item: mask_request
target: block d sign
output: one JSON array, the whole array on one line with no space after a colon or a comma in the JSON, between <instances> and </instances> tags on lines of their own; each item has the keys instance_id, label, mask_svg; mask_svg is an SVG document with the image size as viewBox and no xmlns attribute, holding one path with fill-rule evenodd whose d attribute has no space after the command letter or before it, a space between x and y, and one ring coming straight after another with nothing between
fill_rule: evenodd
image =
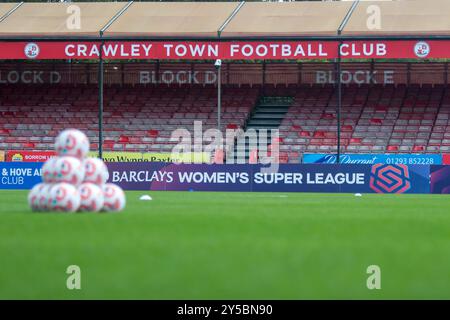
<instances>
[{"instance_id":1,"label":"block d sign","mask_svg":"<svg viewBox=\"0 0 450 320\"><path fill-rule=\"evenodd\" d=\"M53 84L61 82L61 74L57 71L50 71L28 70L19 71L13 70L8 72L0 71L0 84L14 84L18 83L29 84L39 84L48 83Z\"/></svg>"},{"instance_id":2,"label":"block d sign","mask_svg":"<svg viewBox=\"0 0 450 320\"><path fill-rule=\"evenodd\" d=\"M139 78L140 84L155 84L159 83L170 84L211 84L216 83L217 79L216 73L212 71L206 71L202 72L198 71L187 71L182 70L178 71L165 71L158 75L155 71L139 71Z\"/></svg>"}]
</instances>

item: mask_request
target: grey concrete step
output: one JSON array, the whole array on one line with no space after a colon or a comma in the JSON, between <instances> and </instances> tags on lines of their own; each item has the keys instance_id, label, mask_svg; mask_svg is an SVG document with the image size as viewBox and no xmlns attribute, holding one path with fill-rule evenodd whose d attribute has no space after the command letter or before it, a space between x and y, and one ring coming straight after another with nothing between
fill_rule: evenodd
<instances>
[{"instance_id":1,"label":"grey concrete step","mask_svg":"<svg viewBox=\"0 0 450 320\"><path fill-rule=\"evenodd\" d=\"M270 131L279 127L289 108L292 103L293 99L288 97L266 97L261 99L259 103L253 111L246 125L246 130L253 129L258 133L262 130L266 130L267 134L265 146L260 146L259 135L256 136L256 142L259 149L267 147L272 142L272 135ZM235 141L235 145L233 149L233 153L228 156L232 157L237 162L248 163L250 151L250 143L248 139L239 138Z\"/></svg>"},{"instance_id":2,"label":"grey concrete step","mask_svg":"<svg viewBox=\"0 0 450 320\"><path fill-rule=\"evenodd\" d=\"M270 127L276 126L278 127L280 123L281 122L271 119L251 119L248 123L248 125L266 125Z\"/></svg>"},{"instance_id":3,"label":"grey concrete step","mask_svg":"<svg viewBox=\"0 0 450 320\"><path fill-rule=\"evenodd\" d=\"M287 107L279 107L275 108L269 107L258 107L260 106L256 107L254 112L257 113L285 113L287 112L289 108Z\"/></svg>"},{"instance_id":4,"label":"grey concrete step","mask_svg":"<svg viewBox=\"0 0 450 320\"><path fill-rule=\"evenodd\" d=\"M252 119L281 119L282 121L283 117L284 119L285 113L255 113L252 117Z\"/></svg>"}]
</instances>

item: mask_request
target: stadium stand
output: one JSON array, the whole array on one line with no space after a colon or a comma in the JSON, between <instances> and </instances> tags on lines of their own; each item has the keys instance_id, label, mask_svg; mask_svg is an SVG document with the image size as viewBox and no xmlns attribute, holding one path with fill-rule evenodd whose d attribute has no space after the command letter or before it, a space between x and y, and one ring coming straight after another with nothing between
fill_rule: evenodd
<instances>
[{"instance_id":1,"label":"stadium stand","mask_svg":"<svg viewBox=\"0 0 450 320\"><path fill-rule=\"evenodd\" d=\"M395 86L391 85L374 85L370 86L346 86L343 95L342 125L341 144L344 150L350 153L400 153L408 152L421 153L425 152L432 153L448 150L449 142L448 137L445 133L448 127L449 102L448 88L441 85L432 86L428 85ZM315 87L300 89L280 128L281 135L284 139L281 150L289 152L294 159L298 153L307 152L317 152L326 153L336 150L336 121L333 87L329 86Z\"/></svg>"},{"instance_id":2,"label":"stadium stand","mask_svg":"<svg viewBox=\"0 0 450 320\"><path fill-rule=\"evenodd\" d=\"M170 141L171 131L182 127L193 133L194 120L203 121L203 131L216 126L216 93L214 87L202 87L190 86L178 87L160 86L146 87L112 86L105 89L104 132L105 130L104 144L105 150L124 151L140 151L169 152L175 142ZM89 86L1 86L0 93L2 97L0 109L0 148L20 150L25 149L48 150L52 149L53 139L61 129L72 126L85 130L93 143L92 148L97 150L98 132L97 93L95 87ZM243 127L250 111L255 105L258 95L258 88L225 88L223 99L223 126L234 128Z\"/></svg>"},{"instance_id":3,"label":"stadium stand","mask_svg":"<svg viewBox=\"0 0 450 320\"><path fill-rule=\"evenodd\" d=\"M343 150L352 153L400 153L404 152L433 153L450 150L450 94L448 88L442 85L346 85L343 92L341 145ZM337 143L335 90L333 85L269 86L264 87L258 86L225 86L223 97L223 128L242 129L278 128L280 132L280 162L298 163L303 152L314 153L335 152ZM178 128L185 128L192 132L195 119L203 122L203 131L216 126L216 90L214 86L177 85L139 86L112 86L105 87L104 132L104 146L106 151L136 151L169 152L175 142L170 140L171 132ZM75 126L86 131L91 139L93 150L98 147L97 91L95 87L84 85L73 86L67 85L8 85L0 87L2 99L0 105L0 149L50 150L52 142L58 131L68 126Z\"/></svg>"}]
</instances>

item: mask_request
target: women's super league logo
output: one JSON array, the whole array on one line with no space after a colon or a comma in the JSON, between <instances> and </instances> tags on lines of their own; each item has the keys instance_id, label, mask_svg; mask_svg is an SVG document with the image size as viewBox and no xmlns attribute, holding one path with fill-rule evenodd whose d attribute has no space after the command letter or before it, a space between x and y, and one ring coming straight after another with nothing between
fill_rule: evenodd
<instances>
[{"instance_id":1,"label":"women's super league logo","mask_svg":"<svg viewBox=\"0 0 450 320\"><path fill-rule=\"evenodd\" d=\"M373 165L371 169L370 180L370 188L378 193L405 193L411 188L411 184L409 170L406 165L389 165L380 163Z\"/></svg>"}]
</instances>

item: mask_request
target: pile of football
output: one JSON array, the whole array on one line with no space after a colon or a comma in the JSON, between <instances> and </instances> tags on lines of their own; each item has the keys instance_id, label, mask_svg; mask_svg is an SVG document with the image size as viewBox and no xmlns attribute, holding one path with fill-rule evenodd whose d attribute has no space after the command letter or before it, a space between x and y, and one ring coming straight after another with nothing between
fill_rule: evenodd
<instances>
[{"instance_id":1,"label":"pile of football","mask_svg":"<svg viewBox=\"0 0 450 320\"><path fill-rule=\"evenodd\" d=\"M125 207L126 199L123 191L119 186L107 182L109 175L107 167L101 159L88 157L90 144L86 135L81 131L74 129L70 129L60 132L55 141L55 148L57 156L51 158L45 162L42 168L42 178L43 182L36 185L29 191L28 202L33 211L47 211L74 212L78 211L93 212L105 211L107 212L120 211Z\"/></svg>"}]
</instances>

